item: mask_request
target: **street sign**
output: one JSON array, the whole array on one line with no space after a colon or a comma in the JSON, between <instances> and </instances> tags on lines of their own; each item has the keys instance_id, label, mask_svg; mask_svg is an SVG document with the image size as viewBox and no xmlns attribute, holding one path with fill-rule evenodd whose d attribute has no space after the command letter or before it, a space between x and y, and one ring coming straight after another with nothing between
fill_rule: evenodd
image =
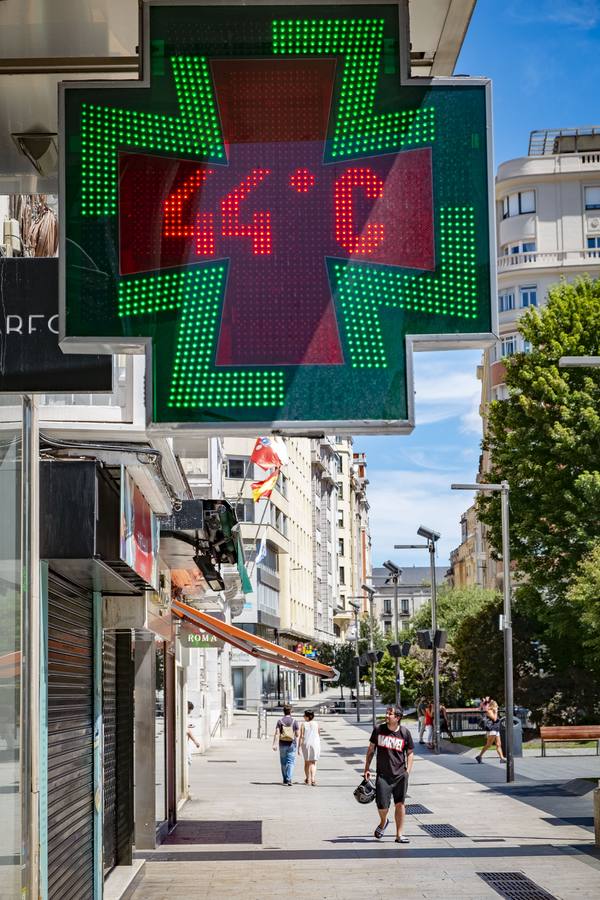
<instances>
[{"instance_id":1,"label":"street sign","mask_svg":"<svg viewBox=\"0 0 600 900\"><path fill-rule=\"evenodd\" d=\"M412 350L483 345L492 336L492 246L489 111L489 85L484 79L409 79L409 55L397 5L197 6L187 4L143 6L143 80L138 83L65 83L61 89L61 171L62 347L72 351L148 351L151 362L150 420L161 427L187 425L254 433L265 428L309 432L351 427L353 432L406 431L413 426Z\"/></svg>"}]
</instances>

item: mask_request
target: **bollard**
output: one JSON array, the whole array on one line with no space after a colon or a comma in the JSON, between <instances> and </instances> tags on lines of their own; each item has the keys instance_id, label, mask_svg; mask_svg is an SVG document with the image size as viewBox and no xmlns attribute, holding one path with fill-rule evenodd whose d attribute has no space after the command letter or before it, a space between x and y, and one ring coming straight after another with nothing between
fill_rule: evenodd
<instances>
[{"instance_id":1,"label":"bollard","mask_svg":"<svg viewBox=\"0 0 600 900\"><path fill-rule=\"evenodd\" d=\"M260 741L261 738L262 726L262 709L259 707L257 710L257 737Z\"/></svg>"},{"instance_id":2,"label":"bollard","mask_svg":"<svg viewBox=\"0 0 600 900\"><path fill-rule=\"evenodd\" d=\"M599 785L593 792L594 819L595 841L596 846L600 847L600 780L598 781Z\"/></svg>"}]
</instances>

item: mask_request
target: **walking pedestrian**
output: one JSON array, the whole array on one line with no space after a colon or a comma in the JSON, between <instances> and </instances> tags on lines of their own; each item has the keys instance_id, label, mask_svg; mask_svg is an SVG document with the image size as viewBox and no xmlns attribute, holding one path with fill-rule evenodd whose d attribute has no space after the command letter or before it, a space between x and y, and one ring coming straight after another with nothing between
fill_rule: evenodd
<instances>
[{"instance_id":1,"label":"walking pedestrian","mask_svg":"<svg viewBox=\"0 0 600 900\"><path fill-rule=\"evenodd\" d=\"M321 753L320 730L318 725L314 720L314 713L311 709L304 712L304 719L300 727L298 754L302 753L304 760L305 784L315 786L316 784L316 765Z\"/></svg>"},{"instance_id":2,"label":"walking pedestrian","mask_svg":"<svg viewBox=\"0 0 600 900\"><path fill-rule=\"evenodd\" d=\"M414 759L414 746L412 736L409 730L401 724L403 712L401 708L394 706L389 706L386 711L386 722L373 730L366 756L364 774L365 781L370 779L370 768L373 757L377 752L376 800L380 821L374 833L376 839L382 838L389 824L388 814L392 796L395 806L396 843L409 844L409 838L403 835L403 828L405 812L404 802L407 790L408 778L412 768Z\"/></svg>"},{"instance_id":3,"label":"walking pedestrian","mask_svg":"<svg viewBox=\"0 0 600 900\"><path fill-rule=\"evenodd\" d=\"M187 761L188 765L191 765L192 757L192 749L189 743L193 743L197 749L200 749L200 745L193 733L194 724L191 720L191 714L194 709L194 704L189 700L187 704L188 714L188 721L186 735L188 740L187 747Z\"/></svg>"},{"instance_id":4,"label":"walking pedestrian","mask_svg":"<svg viewBox=\"0 0 600 900\"><path fill-rule=\"evenodd\" d=\"M298 721L291 716L291 706L283 705L283 716L277 721L273 739L273 751L279 750L282 776L284 785L292 786L292 779L296 757L297 743L300 727Z\"/></svg>"},{"instance_id":5,"label":"walking pedestrian","mask_svg":"<svg viewBox=\"0 0 600 900\"><path fill-rule=\"evenodd\" d=\"M416 708L418 720L418 736L420 745L424 743L425 721L425 712L427 705L427 701L425 697L421 697L417 704L417 708Z\"/></svg>"},{"instance_id":6,"label":"walking pedestrian","mask_svg":"<svg viewBox=\"0 0 600 900\"><path fill-rule=\"evenodd\" d=\"M424 718L425 724L425 741L428 749L432 750L434 749L433 740L433 705L432 701L428 700L426 705Z\"/></svg>"},{"instance_id":7,"label":"walking pedestrian","mask_svg":"<svg viewBox=\"0 0 600 900\"><path fill-rule=\"evenodd\" d=\"M503 752L500 737L500 733L498 704L494 700L487 702L482 724L486 733L486 738L484 746L480 752L475 758L478 764L482 764L483 754L495 744L495 748L501 763L507 762Z\"/></svg>"}]
</instances>

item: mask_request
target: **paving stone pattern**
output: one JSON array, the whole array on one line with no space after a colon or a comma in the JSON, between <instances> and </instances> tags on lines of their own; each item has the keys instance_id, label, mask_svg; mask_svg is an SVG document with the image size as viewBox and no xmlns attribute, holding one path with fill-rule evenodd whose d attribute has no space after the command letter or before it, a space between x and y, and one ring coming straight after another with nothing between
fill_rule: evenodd
<instances>
[{"instance_id":1,"label":"paving stone pattern","mask_svg":"<svg viewBox=\"0 0 600 900\"><path fill-rule=\"evenodd\" d=\"M478 874L484 872L520 872L558 900L597 900L600 896L600 855L591 853L593 834L575 822L556 823L556 813L533 804L530 791L525 797L494 789L502 786L499 763L474 764L473 751L448 766L419 746L406 803L423 805L431 812L406 816L405 832L410 838L410 845L395 845L392 823L381 842L372 837L378 819L374 805L359 806L351 794L361 778L346 762L364 758L370 727L351 723L333 715L319 720L325 731L316 788L304 785L302 762L297 763L293 788L282 786L278 754L271 750L271 740L245 739L237 727L214 744L206 756L194 755L191 768L191 799L180 812L180 820L188 823L186 835L199 834L198 843L171 844L139 855L146 859L143 875L132 896L134 900L207 900L268 900L296 894L316 900L374 900L388 897L475 900L498 897L498 893ZM451 824L465 837L442 838L428 835L421 824ZM236 758L238 763L220 767L208 762ZM584 798L573 795L574 806ZM210 835L201 823L209 823Z\"/></svg>"}]
</instances>

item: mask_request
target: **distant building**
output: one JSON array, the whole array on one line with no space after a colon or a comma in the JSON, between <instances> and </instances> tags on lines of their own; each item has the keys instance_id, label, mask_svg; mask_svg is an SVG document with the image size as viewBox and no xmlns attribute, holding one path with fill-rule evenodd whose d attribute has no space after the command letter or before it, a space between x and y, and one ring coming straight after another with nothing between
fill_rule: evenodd
<instances>
[{"instance_id":1,"label":"distant building","mask_svg":"<svg viewBox=\"0 0 600 900\"><path fill-rule=\"evenodd\" d=\"M398 587L398 600L399 632L407 628L409 621L422 606L431 603L431 575L429 566L414 566L403 568ZM394 584L388 581L389 573L384 567L373 567L373 573L372 584L376 591L375 600L376 617L385 636L391 640L394 635ZM447 567L436 567L436 579L438 587L445 582Z\"/></svg>"}]
</instances>

